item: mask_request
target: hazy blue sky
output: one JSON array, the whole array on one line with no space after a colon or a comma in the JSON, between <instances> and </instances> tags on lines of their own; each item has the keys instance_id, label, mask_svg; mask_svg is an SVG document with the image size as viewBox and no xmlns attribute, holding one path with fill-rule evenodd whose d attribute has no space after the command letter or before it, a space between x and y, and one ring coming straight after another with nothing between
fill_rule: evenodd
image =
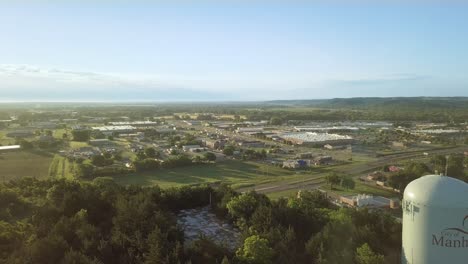
<instances>
[{"instance_id":1,"label":"hazy blue sky","mask_svg":"<svg viewBox=\"0 0 468 264\"><path fill-rule=\"evenodd\" d=\"M83 4L16 5L1 3L0 11L0 100L255 100L321 98L365 96L468 96L468 5L412 4L377 5L361 4L270 4L264 3L248 4L248 0L241 4L152 4L141 2L134 4L95 4L88 0Z\"/></svg>"}]
</instances>

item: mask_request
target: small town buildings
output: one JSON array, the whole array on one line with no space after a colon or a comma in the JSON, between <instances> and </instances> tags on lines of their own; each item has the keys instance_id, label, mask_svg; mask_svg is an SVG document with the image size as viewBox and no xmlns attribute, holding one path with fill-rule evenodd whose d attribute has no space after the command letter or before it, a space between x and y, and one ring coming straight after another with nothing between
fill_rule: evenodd
<instances>
[{"instance_id":1,"label":"small town buildings","mask_svg":"<svg viewBox=\"0 0 468 264\"><path fill-rule=\"evenodd\" d=\"M25 138L34 136L34 133L32 131L28 130L17 130L19 131L15 131L7 133L6 136L12 138Z\"/></svg>"},{"instance_id":2,"label":"small town buildings","mask_svg":"<svg viewBox=\"0 0 468 264\"><path fill-rule=\"evenodd\" d=\"M363 207L384 208L398 208L400 203L396 200L390 199L384 197L365 194L359 194L355 196L341 196L339 200L342 203L352 207Z\"/></svg>"},{"instance_id":3,"label":"small town buildings","mask_svg":"<svg viewBox=\"0 0 468 264\"><path fill-rule=\"evenodd\" d=\"M406 146L407 145L403 142L401 142L393 141L392 144L393 147L400 148L405 148Z\"/></svg>"},{"instance_id":4,"label":"small town buildings","mask_svg":"<svg viewBox=\"0 0 468 264\"><path fill-rule=\"evenodd\" d=\"M398 172L403 169L401 167L397 167L397 166L392 165L388 167L388 171L391 172Z\"/></svg>"},{"instance_id":5,"label":"small town buildings","mask_svg":"<svg viewBox=\"0 0 468 264\"><path fill-rule=\"evenodd\" d=\"M62 122L67 123L77 123L78 121L78 119L62 119Z\"/></svg>"},{"instance_id":6,"label":"small town buildings","mask_svg":"<svg viewBox=\"0 0 468 264\"><path fill-rule=\"evenodd\" d=\"M325 147L323 148L330 150L342 150L347 148L347 146L343 145L333 145L327 144L323 146Z\"/></svg>"},{"instance_id":7,"label":"small town buildings","mask_svg":"<svg viewBox=\"0 0 468 264\"><path fill-rule=\"evenodd\" d=\"M73 158L90 158L96 155L100 155L101 153L97 148L89 147L80 147L82 148L72 150L67 154L66 155Z\"/></svg>"},{"instance_id":8,"label":"small town buildings","mask_svg":"<svg viewBox=\"0 0 468 264\"><path fill-rule=\"evenodd\" d=\"M201 124L202 122L197 120L186 120L183 122L190 126L202 125Z\"/></svg>"},{"instance_id":9,"label":"small town buildings","mask_svg":"<svg viewBox=\"0 0 468 264\"><path fill-rule=\"evenodd\" d=\"M297 157L301 159L313 158L313 153L309 152L305 153L301 153L297 154Z\"/></svg>"},{"instance_id":10,"label":"small town buildings","mask_svg":"<svg viewBox=\"0 0 468 264\"><path fill-rule=\"evenodd\" d=\"M183 147L182 145L182 150L185 151L190 151L190 149L196 149L203 148L199 145L184 145Z\"/></svg>"},{"instance_id":11,"label":"small town buildings","mask_svg":"<svg viewBox=\"0 0 468 264\"><path fill-rule=\"evenodd\" d=\"M187 150L190 152L197 153L206 151L206 148L202 147L197 147L199 148L191 148Z\"/></svg>"},{"instance_id":12,"label":"small town buildings","mask_svg":"<svg viewBox=\"0 0 468 264\"><path fill-rule=\"evenodd\" d=\"M263 142L259 141L240 141L236 144L241 147L254 148L261 148L265 146L265 144Z\"/></svg>"},{"instance_id":13,"label":"small town buildings","mask_svg":"<svg viewBox=\"0 0 468 264\"><path fill-rule=\"evenodd\" d=\"M236 132L239 133L249 134L250 135L263 133L264 129L263 127L240 127L236 129Z\"/></svg>"},{"instance_id":14,"label":"small town buildings","mask_svg":"<svg viewBox=\"0 0 468 264\"><path fill-rule=\"evenodd\" d=\"M384 174L380 171L375 171L373 172L368 174L366 178L366 180L371 181L381 180L381 179L385 178Z\"/></svg>"},{"instance_id":15,"label":"small town buildings","mask_svg":"<svg viewBox=\"0 0 468 264\"><path fill-rule=\"evenodd\" d=\"M224 140L217 140L211 139L207 139L205 140L204 141L204 145L209 148L214 149L223 149L226 143L226 141Z\"/></svg>"},{"instance_id":16,"label":"small town buildings","mask_svg":"<svg viewBox=\"0 0 468 264\"><path fill-rule=\"evenodd\" d=\"M316 157L313 161L314 165L326 165L330 164L333 160L334 159L330 156L318 156L320 157Z\"/></svg>"},{"instance_id":17,"label":"small town buildings","mask_svg":"<svg viewBox=\"0 0 468 264\"><path fill-rule=\"evenodd\" d=\"M310 167L311 161L309 160L304 160L300 159L298 160L288 160L284 161L282 167L285 168L289 168L294 169Z\"/></svg>"},{"instance_id":18,"label":"small town buildings","mask_svg":"<svg viewBox=\"0 0 468 264\"><path fill-rule=\"evenodd\" d=\"M53 122L35 122L37 123L33 123L32 126L36 128L43 129L53 129L57 128L57 124Z\"/></svg>"},{"instance_id":19,"label":"small town buildings","mask_svg":"<svg viewBox=\"0 0 468 264\"><path fill-rule=\"evenodd\" d=\"M158 124L158 122L150 121L133 121L131 122L109 122L109 125L116 126L125 126L142 127L146 127L157 126Z\"/></svg>"}]
</instances>

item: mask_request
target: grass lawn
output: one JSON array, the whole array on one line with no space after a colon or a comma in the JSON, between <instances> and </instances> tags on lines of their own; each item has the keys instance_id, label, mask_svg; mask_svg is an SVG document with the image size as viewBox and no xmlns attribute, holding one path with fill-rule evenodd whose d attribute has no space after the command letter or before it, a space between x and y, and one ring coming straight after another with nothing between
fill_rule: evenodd
<instances>
[{"instance_id":1,"label":"grass lawn","mask_svg":"<svg viewBox=\"0 0 468 264\"><path fill-rule=\"evenodd\" d=\"M90 145L86 142L70 141L69 144L70 144L70 148L74 149L78 149L82 147L89 147Z\"/></svg>"},{"instance_id":2,"label":"grass lawn","mask_svg":"<svg viewBox=\"0 0 468 264\"><path fill-rule=\"evenodd\" d=\"M68 138L72 138L71 132L70 134L69 132L68 134L66 129L55 129L53 133L53 137L57 139L61 139L63 138L63 134L67 133L67 137L68 135Z\"/></svg>"},{"instance_id":3,"label":"grass lawn","mask_svg":"<svg viewBox=\"0 0 468 264\"><path fill-rule=\"evenodd\" d=\"M329 185L327 184L323 186L322 185L322 189L329 191L331 191L340 195L349 195L366 194L370 194L378 196L381 196L389 198L397 197L399 195L398 194L389 190L382 189L375 186L368 185L360 182L361 181L356 180L356 184L354 189L350 190L347 190L343 188L338 186L334 186L333 190L331 190Z\"/></svg>"},{"instance_id":4,"label":"grass lawn","mask_svg":"<svg viewBox=\"0 0 468 264\"><path fill-rule=\"evenodd\" d=\"M31 177L44 178L48 177L49 165L54 157L44 153L24 151L13 151L15 152L0 153L0 181L15 179L23 177Z\"/></svg>"},{"instance_id":5,"label":"grass lawn","mask_svg":"<svg viewBox=\"0 0 468 264\"><path fill-rule=\"evenodd\" d=\"M281 168L253 162L235 161L227 161L214 164L168 169L163 169L152 172L138 173L121 176L114 176L115 182L125 185L132 185L130 184L150 186L153 185L158 185L164 188L168 187L215 182L221 181L239 186L270 182L272 181L283 180L295 175L294 171L289 171Z\"/></svg>"},{"instance_id":6,"label":"grass lawn","mask_svg":"<svg viewBox=\"0 0 468 264\"><path fill-rule=\"evenodd\" d=\"M283 191L268 193L266 194L270 199L275 200L279 199L280 198L287 198L292 197L297 195L298 190L296 189L292 189Z\"/></svg>"}]
</instances>

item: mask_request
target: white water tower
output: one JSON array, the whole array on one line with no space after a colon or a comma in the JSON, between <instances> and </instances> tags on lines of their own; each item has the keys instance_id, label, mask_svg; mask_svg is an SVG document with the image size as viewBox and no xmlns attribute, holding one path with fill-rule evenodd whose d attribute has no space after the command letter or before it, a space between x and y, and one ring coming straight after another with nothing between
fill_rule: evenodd
<instances>
[{"instance_id":1,"label":"white water tower","mask_svg":"<svg viewBox=\"0 0 468 264\"><path fill-rule=\"evenodd\" d=\"M405 189L402 207L403 211L402 264L468 264L468 184L457 179L445 176L435 175L428 175L412 181Z\"/></svg>"}]
</instances>

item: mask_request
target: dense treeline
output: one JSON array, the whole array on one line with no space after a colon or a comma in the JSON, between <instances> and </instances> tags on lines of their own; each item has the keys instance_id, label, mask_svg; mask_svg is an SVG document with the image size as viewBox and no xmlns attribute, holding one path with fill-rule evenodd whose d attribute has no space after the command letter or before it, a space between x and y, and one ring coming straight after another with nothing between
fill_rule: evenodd
<instances>
[{"instance_id":1,"label":"dense treeline","mask_svg":"<svg viewBox=\"0 0 468 264\"><path fill-rule=\"evenodd\" d=\"M156 116L171 116L175 113L206 113L200 119L212 119L207 113L219 114L244 115L250 119L265 120L302 120L307 121L312 120L335 121L372 120L404 121L463 122L468 121L468 97L454 97L450 98L438 97L421 97L399 98L342 98L326 100L294 100L246 103L174 103L118 105L112 104L44 104L40 112L32 113L27 111L28 105L21 104L0 109L0 115L6 119L10 115L17 115L20 122L25 123L36 121L47 121L51 119L77 118L82 121L89 117L107 117L108 121L119 120L122 116L126 116L133 120L139 120ZM80 114L74 117L71 110L76 111Z\"/></svg>"},{"instance_id":2,"label":"dense treeline","mask_svg":"<svg viewBox=\"0 0 468 264\"><path fill-rule=\"evenodd\" d=\"M401 226L388 215L365 210L335 209L320 192L303 192L300 197L271 201L264 195L253 192L240 194L223 185L215 189L207 186L174 188L165 190L155 187L148 188L119 186L109 178L98 178L89 183L61 180L40 181L31 178L0 184L0 263L195 263L360 263L396 263L400 245ZM218 216L238 226L242 233L242 240L237 250L233 252L203 237L193 243L185 243L181 227L177 225L176 214L177 210L207 206L211 196L212 208Z\"/></svg>"}]
</instances>

